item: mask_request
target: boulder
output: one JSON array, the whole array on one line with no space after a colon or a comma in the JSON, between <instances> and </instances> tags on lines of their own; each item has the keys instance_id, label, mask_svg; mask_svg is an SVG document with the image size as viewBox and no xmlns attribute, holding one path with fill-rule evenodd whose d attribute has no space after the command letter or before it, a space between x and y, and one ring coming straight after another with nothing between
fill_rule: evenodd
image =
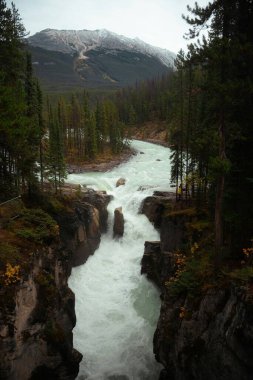
<instances>
[{"instance_id":1,"label":"boulder","mask_svg":"<svg viewBox=\"0 0 253 380\"><path fill-rule=\"evenodd\" d=\"M124 233L124 217L122 211L122 207L119 207L114 210L114 219L113 232L113 236L116 237L122 237Z\"/></svg>"},{"instance_id":2,"label":"boulder","mask_svg":"<svg viewBox=\"0 0 253 380\"><path fill-rule=\"evenodd\" d=\"M118 187L122 185L125 185L126 181L127 180L123 178L119 178L116 183L116 187Z\"/></svg>"}]
</instances>

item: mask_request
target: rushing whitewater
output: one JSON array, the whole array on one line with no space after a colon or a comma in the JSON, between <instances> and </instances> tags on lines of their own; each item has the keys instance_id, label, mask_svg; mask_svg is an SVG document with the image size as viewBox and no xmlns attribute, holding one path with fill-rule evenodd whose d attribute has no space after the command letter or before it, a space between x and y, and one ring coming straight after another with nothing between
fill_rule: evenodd
<instances>
[{"instance_id":1,"label":"rushing whitewater","mask_svg":"<svg viewBox=\"0 0 253 380\"><path fill-rule=\"evenodd\" d=\"M135 141L131 145L138 153L130 160L107 173L89 173L69 175L68 182L79 183L95 189L105 190L114 197L109 206L109 225L108 232L102 236L100 247L88 260L84 265L73 269L69 284L76 296L76 306L77 324L74 330L74 347L83 354L83 360L80 365L79 380L157 380L162 367L154 360L152 339L159 313L160 305L159 292L145 277L140 275L140 263L146 240L159 240L159 235L145 216L138 213L142 200L156 190L166 190L170 189L169 176L170 171L169 156L169 149L157 145ZM115 208L122 206L125 222L125 229L124 236L116 241L112 237L113 214ZM125 185L116 188L115 183L121 176L127 180Z\"/></svg>"}]
</instances>

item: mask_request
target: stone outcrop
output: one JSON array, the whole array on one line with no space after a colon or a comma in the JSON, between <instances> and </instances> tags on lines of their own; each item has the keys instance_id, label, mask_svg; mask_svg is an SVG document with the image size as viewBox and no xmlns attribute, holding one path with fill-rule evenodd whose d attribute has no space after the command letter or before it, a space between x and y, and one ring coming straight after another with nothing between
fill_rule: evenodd
<instances>
[{"instance_id":1,"label":"stone outcrop","mask_svg":"<svg viewBox=\"0 0 253 380\"><path fill-rule=\"evenodd\" d=\"M168 252L161 251L161 241L145 241L145 247L144 254L141 263L141 274L146 274L148 279L152 281L159 287L163 290L164 283L168 276L174 274L175 268L175 258L172 253Z\"/></svg>"},{"instance_id":2,"label":"stone outcrop","mask_svg":"<svg viewBox=\"0 0 253 380\"><path fill-rule=\"evenodd\" d=\"M47 244L41 245L36 249L31 248L29 265L22 274L21 282L0 289L0 380L37 380L42 379L53 380L74 380L77 376L82 355L73 348L73 339L72 330L76 323L75 308L75 296L68 286L68 280L72 266L82 263L87 259L88 255L93 254L99 244L101 232L106 229L107 216L106 207L110 199L106 194L91 192L87 192L80 196L78 200L71 200L64 211L60 212L53 216L57 221L60 228L59 237Z\"/></svg>"},{"instance_id":3,"label":"stone outcrop","mask_svg":"<svg viewBox=\"0 0 253 380\"><path fill-rule=\"evenodd\" d=\"M113 232L113 236L116 237L122 237L124 233L124 218L122 210L122 207L119 207L114 210L114 219Z\"/></svg>"},{"instance_id":4,"label":"stone outcrop","mask_svg":"<svg viewBox=\"0 0 253 380\"><path fill-rule=\"evenodd\" d=\"M92 190L82 193L80 200L73 202L71 211L63 213L57 217L60 227L61 240L64 246L64 248L69 250L73 253L71 257L72 262L72 266L77 266L83 264L89 256L93 254L98 247L100 242L101 233L106 231L107 227L107 216L108 218L107 206L111 198L111 197L106 194Z\"/></svg>"},{"instance_id":5,"label":"stone outcrop","mask_svg":"<svg viewBox=\"0 0 253 380\"><path fill-rule=\"evenodd\" d=\"M163 218L163 214L166 209L170 208L175 199L175 195L174 193L166 192L155 191L153 196L150 196L144 199L144 201L143 201L140 209L140 213L145 214L148 218L151 223L157 228L160 228L162 219Z\"/></svg>"},{"instance_id":6,"label":"stone outcrop","mask_svg":"<svg viewBox=\"0 0 253 380\"><path fill-rule=\"evenodd\" d=\"M0 378L4 380L13 380L20 379L24 380L41 379L41 378L71 380L77 376L82 355L73 348L72 330L76 322L74 307L75 301L74 295L67 285L67 280L71 270L69 253L60 249L57 244L53 246L41 248L34 252L30 270L21 283L13 289L8 289L13 293L8 295L5 290L1 291L2 304L0 322L0 335L1 339L0 348ZM13 305L7 304L10 300L5 298L12 296Z\"/></svg>"},{"instance_id":7,"label":"stone outcrop","mask_svg":"<svg viewBox=\"0 0 253 380\"><path fill-rule=\"evenodd\" d=\"M162 293L161 298L162 302L160 316L154 338L154 351L156 358L164 367L158 380L252 380L253 366L252 358L253 352L253 296L252 289L228 283L223 287L212 287L206 290L201 297L194 299L186 294L172 296L165 284L172 278L178 268L176 256L173 252L183 246L188 238L186 224L190 224L195 217L190 211L186 213L177 212L173 213L167 213L167 202L171 199L165 195L163 201L156 196L147 198L143 205L143 210L154 224L160 227L161 242L146 242L144 255L142 261L142 272L160 288Z\"/></svg>"},{"instance_id":8,"label":"stone outcrop","mask_svg":"<svg viewBox=\"0 0 253 380\"><path fill-rule=\"evenodd\" d=\"M168 294L164 291L161 312L154 338L154 350L157 360L164 365L165 369L162 373L160 379L167 380L171 379L188 380L193 379L200 380L204 379L211 380L217 379L234 380L250 380L252 376L253 365L252 360L253 341L252 322L252 299L248 298L246 290L231 286L226 289L209 289L196 307L191 299L182 297L172 300Z\"/></svg>"},{"instance_id":9,"label":"stone outcrop","mask_svg":"<svg viewBox=\"0 0 253 380\"><path fill-rule=\"evenodd\" d=\"M116 187L118 187L124 185L125 185L126 181L127 180L123 178L119 178L116 183Z\"/></svg>"},{"instance_id":10,"label":"stone outcrop","mask_svg":"<svg viewBox=\"0 0 253 380\"><path fill-rule=\"evenodd\" d=\"M83 264L87 259L95 250L98 246L100 241L100 233L98 221L98 211L92 206L83 202L78 202L75 206L77 212L71 212L60 215L59 219L61 239L63 245L66 250L70 250L73 253L71 257L72 265L75 266ZM89 222L93 226L91 230L87 225Z\"/></svg>"},{"instance_id":11,"label":"stone outcrop","mask_svg":"<svg viewBox=\"0 0 253 380\"><path fill-rule=\"evenodd\" d=\"M107 231L107 221L108 215L107 206L111 199L111 196L102 191L95 191L91 189L87 189L87 191L83 193L82 194L82 198L81 196L82 201L88 203L92 205L98 210L99 214L99 220L100 230L102 233Z\"/></svg>"}]
</instances>

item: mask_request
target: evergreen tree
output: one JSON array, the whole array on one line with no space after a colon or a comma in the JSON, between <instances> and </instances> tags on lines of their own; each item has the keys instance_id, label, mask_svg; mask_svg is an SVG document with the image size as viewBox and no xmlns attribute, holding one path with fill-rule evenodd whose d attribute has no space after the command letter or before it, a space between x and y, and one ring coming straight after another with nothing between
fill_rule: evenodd
<instances>
[{"instance_id":1,"label":"evergreen tree","mask_svg":"<svg viewBox=\"0 0 253 380\"><path fill-rule=\"evenodd\" d=\"M39 149L42 137L41 125L42 121L42 115L41 104L38 102L42 102L41 93L37 81L34 80L32 68L31 56L28 52L26 55L26 65L25 88L26 115L27 117L26 124L22 127L26 144L24 145L23 150L21 156L22 157L21 162L20 168L21 170L22 180L27 182L28 188L37 181L36 171L37 173L36 165L36 161L39 155Z\"/></svg>"},{"instance_id":2,"label":"evergreen tree","mask_svg":"<svg viewBox=\"0 0 253 380\"><path fill-rule=\"evenodd\" d=\"M38 80L36 84L37 105L37 116L38 120L39 140L39 158L40 172L40 176L41 188L43 189L44 178L45 162L45 153L46 149L45 140L45 132L46 132L45 128L45 124L43 116L43 98L41 89Z\"/></svg>"},{"instance_id":3,"label":"evergreen tree","mask_svg":"<svg viewBox=\"0 0 253 380\"><path fill-rule=\"evenodd\" d=\"M32 83L32 76L31 63L28 58L25 66L25 56L22 40L25 34L25 30L18 13L13 3L11 8L7 7L5 2L0 0L0 80L1 84L0 89L0 112L1 116L0 123L1 140L0 147L0 168L1 196L4 198L17 193L22 189L25 190L26 186L30 187L31 183L35 182L36 178L34 171L38 146L36 118L32 110L32 104L34 104L34 87Z\"/></svg>"},{"instance_id":4,"label":"evergreen tree","mask_svg":"<svg viewBox=\"0 0 253 380\"><path fill-rule=\"evenodd\" d=\"M87 131L87 146L86 151L87 149L87 156L92 159L95 158L98 152L97 141L96 121L95 115L92 111L87 117L86 125Z\"/></svg>"},{"instance_id":5,"label":"evergreen tree","mask_svg":"<svg viewBox=\"0 0 253 380\"><path fill-rule=\"evenodd\" d=\"M55 111L54 115L50 106L49 113L48 127L49 133L49 141L48 164L48 177L51 182L53 182L56 194L58 192L66 177L66 168L64 156L64 134L61 126L59 122L57 113Z\"/></svg>"}]
</instances>

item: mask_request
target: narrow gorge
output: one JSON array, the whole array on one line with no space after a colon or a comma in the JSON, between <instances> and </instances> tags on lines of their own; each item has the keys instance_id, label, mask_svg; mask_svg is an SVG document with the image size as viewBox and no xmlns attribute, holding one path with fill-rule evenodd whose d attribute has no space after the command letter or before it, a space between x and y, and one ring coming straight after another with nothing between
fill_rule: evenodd
<instances>
[{"instance_id":1,"label":"narrow gorge","mask_svg":"<svg viewBox=\"0 0 253 380\"><path fill-rule=\"evenodd\" d=\"M169 188L169 152L168 148L135 140L131 146L136 150L136 154L127 162L106 173L93 173L73 174L68 177L68 182L77 183L101 190L106 190L112 199L108 206L109 216L107 233L102 236L100 247L84 266L74 268L68 284L76 295L76 304L77 324L74 330L74 347L83 354L78 379L133 379L152 380L158 378L162 367L155 361L153 350L153 337L159 313L160 305L159 291L145 277L140 275L140 263L143 252L145 240L151 239L155 240L159 239L159 234L145 216L139 213L142 201L156 190L164 190ZM121 207L124 218L124 236L113 238L114 210ZM120 186L116 186L117 182L122 176L124 180Z\"/></svg>"},{"instance_id":2,"label":"narrow gorge","mask_svg":"<svg viewBox=\"0 0 253 380\"><path fill-rule=\"evenodd\" d=\"M132 143L135 154L129 161L105 173L70 174L67 180L69 184L63 190L64 207L52 199L46 207L58 224L59 230L51 240L47 238L43 244L30 246L29 260L26 270L21 272L21 281L15 282L10 286L10 294L2 291L1 328L1 357L0 372L1 378L8 380L25 379L38 380L45 377L52 380L95 379L142 379L151 380L158 378L162 367L156 362L153 352L153 337L159 314L160 305L159 290L143 276L140 275L140 264L145 240L150 239L155 240L159 239L159 234L145 216L139 213L142 201L156 190L168 189L169 185L168 171L169 163L168 148L138 141ZM18 199L20 210L24 207ZM48 202L40 199L39 203L43 204ZM118 217L118 225L114 224Z\"/></svg>"},{"instance_id":3,"label":"narrow gorge","mask_svg":"<svg viewBox=\"0 0 253 380\"><path fill-rule=\"evenodd\" d=\"M6 380L39 380L43 378L50 380L200 380L204 379L250 380L252 371L252 288L228 281L213 285L207 278L202 281L196 276L186 284L178 282L178 286L189 287L172 294L169 286L177 274L183 258L180 252L192 240L192 236L205 236L205 224L201 223L201 216L180 202L175 202L175 195L170 187L169 172L169 148L140 141L133 141L131 145L135 152L130 160L104 173L90 172L69 175L64 190L70 197L63 210L55 203L54 217L60 228L56 237L31 252L29 264L19 284L11 286L8 294L1 291L3 305L1 313L0 346L1 350L0 377ZM205 289L198 293L202 285Z\"/></svg>"}]
</instances>

